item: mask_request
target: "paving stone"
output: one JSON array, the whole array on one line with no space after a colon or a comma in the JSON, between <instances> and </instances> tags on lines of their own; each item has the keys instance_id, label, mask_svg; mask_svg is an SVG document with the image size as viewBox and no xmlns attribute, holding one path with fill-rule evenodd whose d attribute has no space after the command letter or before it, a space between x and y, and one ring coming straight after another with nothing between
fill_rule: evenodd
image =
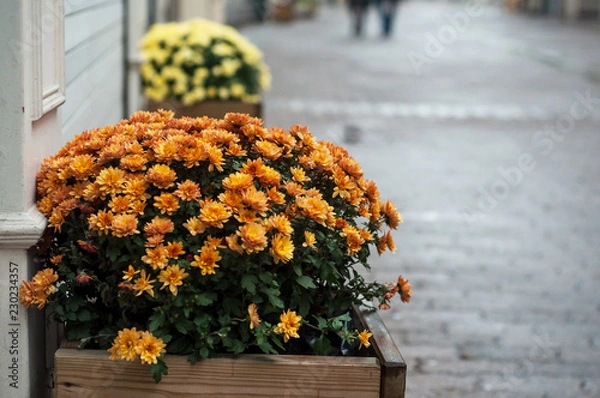
<instances>
[{"instance_id":1,"label":"paving stone","mask_svg":"<svg viewBox=\"0 0 600 398\"><path fill-rule=\"evenodd\" d=\"M393 235L398 247L396 255L372 256L371 280L392 281L401 273L413 283L413 297L409 305L397 303L381 315L408 364L407 397L600 397L600 245L600 156L600 78L600 30L597 23L566 24L548 18L509 14L502 3L482 5L482 14L469 20L467 28L417 71L408 55L424 52L429 39L448 25L448 18L466 10L468 2L414 1L401 3L394 36L388 40L379 39L376 11L370 11L365 38L351 39L348 13L344 7L324 7L315 19L290 23L248 26L242 31L263 50L273 74L273 90L264 96L265 122L270 126L307 125L316 137L345 146L363 167L366 177L377 182L383 199L391 199L403 214L404 222ZM574 106L585 115L569 125L564 124ZM593 98L586 109L582 105L581 96Z\"/></svg>"}]
</instances>

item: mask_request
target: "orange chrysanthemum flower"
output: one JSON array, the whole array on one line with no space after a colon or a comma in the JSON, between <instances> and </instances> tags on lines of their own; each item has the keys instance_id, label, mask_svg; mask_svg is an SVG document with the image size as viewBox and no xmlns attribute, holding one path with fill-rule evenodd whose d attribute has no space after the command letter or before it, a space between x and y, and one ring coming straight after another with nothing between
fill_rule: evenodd
<instances>
[{"instance_id":1,"label":"orange chrysanthemum flower","mask_svg":"<svg viewBox=\"0 0 600 398\"><path fill-rule=\"evenodd\" d=\"M146 236L146 240L145 247L150 248L154 248L160 245L164 242L165 236L160 234L158 234L154 235Z\"/></svg>"},{"instance_id":2,"label":"orange chrysanthemum flower","mask_svg":"<svg viewBox=\"0 0 600 398\"><path fill-rule=\"evenodd\" d=\"M178 210L180 206L179 203L179 199L174 195L170 193L164 192L160 195L154 197L154 206L159 209L162 214L172 215L174 213Z\"/></svg>"},{"instance_id":3,"label":"orange chrysanthemum flower","mask_svg":"<svg viewBox=\"0 0 600 398\"><path fill-rule=\"evenodd\" d=\"M158 358L167 351L165 349L166 345L163 340L154 336L149 332L146 331L141 333L140 339L137 343L136 348L137 353L139 356L142 364L146 364L150 365L158 363Z\"/></svg>"},{"instance_id":4,"label":"orange chrysanthemum flower","mask_svg":"<svg viewBox=\"0 0 600 398\"><path fill-rule=\"evenodd\" d=\"M256 304L252 303L248 306L249 326L250 330L251 330L260 326L261 321L258 313Z\"/></svg>"},{"instance_id":5,"label":"orange chrysanthemum flower","mask_svg":"<svg viewBox=\"0 0 600 398\"><path fill-rule=\"evenodd\" d=\"M265 158L273 160L277 159L283 155L283 149L273 142L261 140L255 143L254 146L255 150L259 153Z\"/></svg>"},{"instance_id":6,"label":"orange chrysanthemum flower","mask_svg":"<svg viewBox=\"0 0 600 398\"><path fill-rule=\"evenodd\" d=\"M275 187L279 186L281 179L280 173L273 168L268 166L262 166L262 167L258 174L257 173L257 178L259 182L262 186L269 187Z\"/></svg>"},{"instance_id":7,"label":"orange chrysanthemum flower","mask_svg":"<svg viewBox=\"0 0 600 398\"><path fill-rule=\"evenodd\" d=\"M313 248L315 247L316 239L315 234L311 232L308 231L304 231L305 242L301 245L304 247L308 247Z\"/></svg>"},{"instance_id":8,"label":"orange chrysanthemum flower","mask_svg":"<svg viewBox=\"0 0 600 398\"><path fill-rule=\"evenodd\" d=\"M141 259L143 262L149 265L154 269L161 269L165 268L168 264L168 251L163 245L159 245L154 248L146 248L146 255L142 256Z\"/></svg>"},{"instance_id":9,"label":"orange chrysanthemum flower","mask_svg":"<svg viewBox=\"0 0 600 398\"><path fill-rule=\"evenodd\" d=\"M319 197L305 197L301 196L296 199L296 202L301 211L302 214L312 219L316 222L325 226L329 218L334 218L333 207L329 205L326 201Z\"/></svg>"},{"instance_id":10,"label":"orange chrysanthemum flower","mask_svg":"<svg viewBox=\"0 0 600 398\"><path fill-rule=\"evenodd\" d=\"M250 187L242 192L242 203L251 209L262 215L269 209L269 198L264 192L257 190L254 186L250 186Z\"/></svg>"},{"instance_id":11,"label":"orange chrysanthemum flower","mask_svg":"<svg viewBox=\"0 0 600 398\"><path fill-rule=\"evenodd\" d=\"M118 214L113 217L111 225L112 234L117 237L121 238L126 236L141 233L137 229L138 221L135 215L129 214Z\"/></svg>"},{"instance_id":12,"label":"orange chrysanthemum flower","mask_svg":"<svg viewBox=\"0 0 600 398\"><path fill-rule=\"evenodd\" d=\"M281 260L281 262L286 263L292 259L294 250L294 245L290 237L282 234L276 234L272 239L270 252L274 259L275 264L278 264Z\"/></svg>"},{"instance_id":13,"label":"orange chrysanthemum flower","mask_svg":"<svg viewBox=\"0 0 600 398\"><path fill-rule=\"evenodd\" d=\"M253 175L237 172L231 174L223 180L223 187L227 189L234 190L243 190L250 187L253 183Z\"/></svg>"},{"instance_id":14,"label":"orange chrysanthemum flower","mask_svg":"<svg viewBox=\"0 0 600 398\"><path fill-rule=\"evenodd\" d=\"M88 154L84 154L73 157L72 161L69 167L70 174L75 178L79 180L83 180L88 178L94 171L95 163L94 157Z\"/></svg>"},{"instance_id":15,"label":"orange chrysanthemum flower","mask_svg":"<svg viewBox=\"0 0 600 398\"><path fill-rule=\"evenodd\" d=\"M269 198L269 200L275 204L279 204L280 205L285 203L285 194L282 194L284 193L278 191L274 186L267 191L267 194Z\"/></svg>"},{"instance_id":16,"label":"orange chrysanthemum flower","mask_svg":"<svg viewBox=\"0 0 600 398\"><path fill-rule=\"evenodd\" d=\"M183 200L190 201L198 200L201 196L201 192L199 186L199 184L195 182L190 180L185 181L177 184L178 189L174 193L174 195Z\"/></svg>"},{"instance_id":17,"label":"orange chrysanthemum flower","mask_svg":"<svg viewBox=\"0 0 600 398\"><path fill-rule=\"evenodd\" d=\"M125 181L125 173L123 170L112 167L107 168L102 170L99 174L95 181L98 186L98 189L102 196L109 194L116 194L121 192L123 188Z\"/></svg>"},{"instance_id":18,"label":"orange chrysanthemum flower","mask_svg":"<svg viewBox=\"0 0 600 398\"><path fill-rule=\"evenodd\" d=\"M244 250L249 254L255 252L259 252L263 250L267 247L268 243L266 235L266 230L261 224L255 223L249 223L242 226L237 233L241 239L241 245Z\"/></svg>"},{"instance_id":19,"label":"orange chrysanthemum flower","mask_svg":"<svg viewBox=\"0 0 600 398\"><path fill-rule=\"evenodd\" d=\"M129 265L127 270L125 271L123 271L124 277L123 275L122 279L128 282L132 280L135 276L136 275L140 273L140 270L136 270L132 265Z\"/></svg>"},{"instance_id":20,"label":"orange chrysanthemum flower","mask_svg":"<svg viewBox=\"0 0 600 398\"><path fill-rule=\"evenodd\" d=\"M111 354L110 359L114 360L118 359L130 361L136 360L139 356L138 351L138 343L141 336L141 332L137 331L135 327L131 329L126 328L118 332L118 336L114 339L113 344L108 351Z\"/></svg>"},{"instance_id":21,"label":"orange chrysanthemum flower","mask_svg":"<svg viewBox=\"0 0 600 398\"><path fill-rule=\"evenodd\" d=\"M284 214L279 214L271 216L267 220L268 224L267 224L269 228L274 228L280 233L287 236L291 235L293 231L289 218Z\"/></svg>"},{"instance_id":22,"label":"orange chrysanthemum flower","mask_svg":"<svg viewBox=\"0 0 600 398\"><path fill-rule=\"evenodd\" d=\"M293 178L295 182L302 183L308 181L310 181L310 178L306 176L305 172L302 168L298 167L291 167L290 169Z\"/></svg>"},{"instance_id":23,"label":"orange chrysanthemum flower","mask_svg":"<svg viewBox=\"0 0 600 398\"><path fill-rule=\"evenodd\" d=\"M236 252L240 254L243 254L244 250L240 244L239 243L239 237L237 234L233 234L226 237L225 239L227 243L228 248L231 250Z\"/></svg>"},{"instance_id":24,"label":"orange chrysanthemum flower","mask_svg":"<svg viewBox=\"0 0 600 398\"><path fill-rule=\"evenodd\" d=\"M209 163L208 170L212 172L215 168L222 173L223 169L224 161L223 156L223 152L217 147L213 145L206 144L204 148L208 157Z\"/></svg>"},{"instance_id":25,"label":"orange chrysanthemum flower","mask_svg":"<svg viewBox=\"0 0 600 398\"><path fill-rule=\"evenodd\" d=\"M95 230L100 235L104 234L108 234L111 229L114 216L112 212L108 211L108 212L101 210L96 214L92 214L89 218L88 221L90 229Z\"/></svg>"},{"instance_id":26,"label":"orange chrysanthemum flower","mask_svg":"<svg viewBox=\"0 0 600 398\"><path fill-rule=\"evenodd\" d=\"M357 334L360 343L359 348L360 350L363 346L366 348L370 347L371 343L369 341L370 337L372 337L372 333L371 333L366 329L361 332Z\"/></svg>"},{"instance_id":27,"label":"orange chrysanthemum flower","mask_svg":"<svg viewBox=\"0 0 600 398\"><path fill-rule=\"evenodd\" d=\"M165 235L174 231L174 225L173 221L167 218L163 218L156 216L149 222L144 226L144 232L146 236L157 235Z\"/></svg>"},{"instance_id":28,"label":"orange chrysanthemum flower","mask_svg":"<svg viewBox=\"0 0 600 398\"><path fill-rule=\"evenodd\" d=\"M202 233L206 230L206 226L205 225L199 218L195 217L192 217L187 220L187 222L183 223L183 225L189 232L192 236L195 236Z\"/></svg>"},{"instance_id":29,"label":"orange chrysanthemum flower","mask_svg":"<svg viewBox=\"0 0 600 398\"><path fill-rule=\"evenodd\" d=\"M180 265L173 265L168 267L164 270L160 272L158 279L163 285L160 289L168 287L170 291L174 296L178 296L178 287L183 284L183 279L187 278L189 275L186 271L178 266Z\"/></svg>"},{"instance_id":30,"label":"orange chrysanthemum flower","mask_svg":"<svg viewBox=\"0 0 600 398\"><path fill-rule=\"evenodd\" d=\"M127 197L123 196L117 196L115 197L114 197L109 201L108 206L111 210L112 212L117 213L122 213L127 212L130 208L130 201Z\"/></svg>"},{"instance_id":31,"label":"orange chrysanthemum flower","mask_svg":"<svg viewBox=\"0 0 600 398\"><path fill-rule=\"evenodd\" d=\"M352 255L360 250L365 242L361 235L359 230L352 226L347 226L343 231L342 235L346 237L346 241L348 246L348 254Z\"/></svg>"},{"instance_id":32,"label":"orange chrysanthemum flower","mask_svg":"<svg viewBox=\"0 0 600 398\"><path fill-rule=\"evenodd\" d=\"M194 261L191 262L191 266L195 267L199 267L203 276L206 275L216 274L215 268L220 268L216 263L222 259L217 249L213 247L208 245L204 245L199 252L199 255L194 255Z\"/></svg>"},{"instance_id":33,"label":"orange chrysanthemum flower","mask_svg":"<svg viewBox=\"0 0 600 398\"><path fill-rule=\"evenodd\" d=\"M124 187L124 192L128 198L135 200L143 201L151 196L146 192L148 188L148 183L141 177L132 176L126 179Z\"/></svg>"},{"instance_id":34,"label":"orange chrysanthemum flower","mask_svg":"<svg viewBox=\"0 0 600 398\"><path fill-rule=\"evenodd\" d=\"M183 249L183 243L181 242L168 242L166 247L167 251L167 257L170 258L177 258L186 253Z\"/></svg>"},{"instance_id":35,"label":"orange chrysanthemum flower","mask_svg":"<svg viewBox=\"0 0 600 398\"><path fill-rule=\"evenodd\" d=\"M232 213L226 206L221 203L211 200L206 200L201 202L200 221L205 225L209 227L223 228L223 223L228 221L227 220L231 217Z\"/></svg>"},{"instance_id":36,"label":"orange chrysanthemum flower","mask_svg":"<svg viewBox=\"0 0 600 398\"><path fill-rule=\"evenodd\" d=\"M149 169L146 174L146 180L150 183L154 185L159 188L165 189L170 187L174 185L174 182L177 178L175 171L168 166L163 164L156 164Z\"/></svg>"},{"instance_id":37,"label":"orange chrysanthemum flower","mask_svg":"<svg viewBox=\"0 0 600 398\"><path fill-rule=\"evenodd\" d=\"M298 331L300 327L301 316L297 315L295 311L288 310L280 316L280 321L277 326L274 330L275 333L284 335L283 338L286 343L288 342L291 337L295 338L299 338Z\"/></svg>"},{"instance_id":38,"label":"orange chrysanthemum flower","mask_svg":"<svg viewBox=\"0 0 600 398\"><path fill-rule=\"evenodd\" d=\"M404 278L403 278L401 274L398 278L398 286L400 293L402 302L409 303L411 298L412 292L412 286L409 282L409 281Z\"/></svg>"},{"instance_id":39,"label":"orange chrysanthemum flower","mask_svg":"<svg viewBox=\"0 0 600 398\"><path fill-rule=\"evenodd\" d=\"M135 282L133 286L133 290L136 291L136 296L140 296L145 292L149 294L150 296L154 297L153 283L157 281L153 279L150 279L150 275L147 275L145 270L141 270L141 272L138 278Z\"/></svg>"},{"instance_id":40,"label":"orange chrysanthemum flower","mask_svg":"<svg viewBox=\"0 0 600 398\"><path fill-rule=\"evenodd\" d=\"M402 218L394 205L391 201L387 200L386 202L381 205L381 210L384 214L384 220L388 226L392 229L397 229L398 225L402 222Z\"/></svg>"},{"instance_id":41,"label":"orange chrysanthemum flower","mask_svg":"<svg viewBox=\"0 0 600 398\"><path fill-rule=\"evenodd\" d=\"M120 159L120 165L121 167L132 172L143 170L146 168L146 164L149 160L147 158L139 154L129 154Z\"/></svg>"}]
</instances>

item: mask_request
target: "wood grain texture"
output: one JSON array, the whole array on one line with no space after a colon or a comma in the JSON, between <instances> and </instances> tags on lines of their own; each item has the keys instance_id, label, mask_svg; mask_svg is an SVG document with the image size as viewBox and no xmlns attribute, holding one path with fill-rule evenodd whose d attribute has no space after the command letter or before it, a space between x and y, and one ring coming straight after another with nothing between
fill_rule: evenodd
<instances>
[{"instance_id":1,"label":"wood grain texture","mask_svg":"<svg viewBox=\"0 0 600 398\"><path fill-rule=\"evenodd\" d=\"M147 110L154 111L160 109L166 109L174 111L177 117L185 116L196 117L206 116L214 118L223 118L226 113L231 112L248 114L254 117L262 117L262 107L260 103L256 104L244 103L245 102L231 100L225 101L214 101L208 100L190 106L186 106L176 101L166 101L158 103L152 101L148 101Z\"/></svg>"},{"instance_id":2,"label":"wood grain texture","mask_svg":"<svg viewBox=\"0 0 600 398\"><path fill-rule=\"evenodd\" d=\"M126 398L196 398L234 396L257 397L316 397L375 398L380 396L380 369L377 358L363 357L326 357L279 355L246 355L205 360L191 366L185 357L167 356L169 373L160 384L153 383L148 367L135 362L109 361L107 352L92 350L81 350L61 348L55 354L55 398L95 397Z\"/></svg>"},{"instance_id":3,"label":"wood grain texture","mask_svg":"<svg viewBox=\"0 0 600 398\"><path fill-rule=\"evenodd\" d=\"M404 398L406 381L407 366L385 325L376 311L362 310L354 309L358 316L360 322L373 334L371 339L373 348L381 364L381 391L380 398Z\"/></svg>"}]
</instances>

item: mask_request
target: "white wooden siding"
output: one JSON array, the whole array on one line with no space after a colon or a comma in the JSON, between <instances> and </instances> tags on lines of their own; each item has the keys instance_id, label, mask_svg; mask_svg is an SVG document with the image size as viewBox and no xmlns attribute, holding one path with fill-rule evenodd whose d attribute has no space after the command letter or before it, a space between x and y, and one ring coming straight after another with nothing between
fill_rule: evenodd
<instances>
[{"instance_id":1,"label":"white wooden siding","mask_svg":"<svg viewBox=\"0 0 600 398\"><path fill-rule=\"evenodd\" d=\"M65 0L66 100L61 110L63 141L69 140L75 135L85 130L118 122L123 116L123 82L126 63L124 58L123 37L123 0Z\"/></svg>"}]
</instances>

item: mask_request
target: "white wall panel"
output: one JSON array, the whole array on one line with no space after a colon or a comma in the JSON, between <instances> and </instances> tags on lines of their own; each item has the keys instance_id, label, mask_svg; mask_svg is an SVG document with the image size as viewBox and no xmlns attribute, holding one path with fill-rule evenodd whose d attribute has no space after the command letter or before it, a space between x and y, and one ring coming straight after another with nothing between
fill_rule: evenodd
<instances>
[{"instance_id":1,"label":"white wall panel","mask_svg":"<svg viewBox=\"0 0 600 398\"><path fill-rule=\"evenodd\" d=\"M124 0L65 0L66 94L66 101L60 110L63 129L63 141L68 141L75 135L89 129L117 122L123 117L124 87L124 72L126 65L124 46Z\"/></svg>"}]
</instances>

